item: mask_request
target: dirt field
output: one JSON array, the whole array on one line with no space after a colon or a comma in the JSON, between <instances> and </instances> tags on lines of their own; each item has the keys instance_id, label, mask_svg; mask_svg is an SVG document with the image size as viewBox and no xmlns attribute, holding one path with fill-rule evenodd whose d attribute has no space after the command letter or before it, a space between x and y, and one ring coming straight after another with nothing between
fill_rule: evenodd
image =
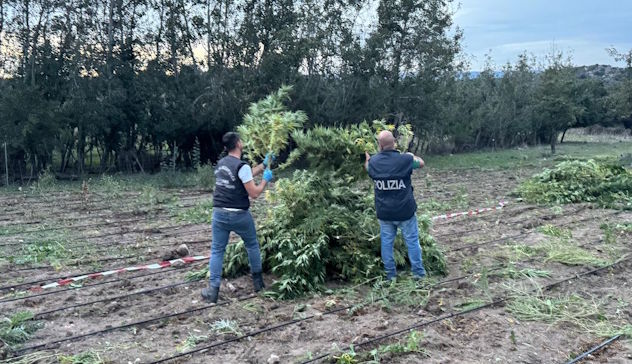
<instances>
[{"instance_id":1,"label":"dirt field","mask_svg":"<svg viewBox=\"0 0 632 364\"><path fill-rule=\"evenodd\" d=\"M632 212L597 209L589 205L570 205L552 208L522 204L509 194L520 181L536 171L532 169L485 171L474 169L454 171L430 169L416 176L416 191L421 211L433 214L492 206L504 199L509 203L503 210L436 223L431 230L448 258L450 273L447 277L432 277L419 288L401 285L403 295L375 300L375 283L357 284L329 281L330 290L301 300L279 301L253 296L250 277L223 280L221 303L211 306L201 302L199 292L206 282L185 282L185 275L207 263L202 261L175 268L122 273L69 286L34 291L29 289L58 279L133 265L160 262L168 251L186 242L192 256L209 254L210 224L188 222L183 216L211 198L208 192L192 190L157 190L149 197L133 191L111 195L77 191L53 192L38 195L16 194L0 196L0 316L9 316L24 309L32 312L41 326L15 353L27 362L57 362L59 354L70 355L90 352L111 363L149 363L205 348L169 361L180 363L298 363L325 356L316 362L334 361L353 344L356 360L368 360L371 350L405 340L412 325L421 335L418 351L404 353L384 352L382 362L475 363L563 363L605 339L581 324L608 317L608 325L620 327L632 322L632 287L628 278L632 270L629 259L631 233L607 235L601 224L632 223ZM575 301L579 312L562 317L543 317L534 320L524 319L513 307L529 298L539 298L553 308L557 299L572 314ZM622 338L585 361L596 363L632 363L632 344ZM567 236L565 245L582 251L589 258L573 263L553 256L559 236ZM15 261L19 256L34 256L28 261ZM374 343L367 341L383 336L390 336ZM584 275L599 266L607 268ZM266 274L267 284L275 278ZM548 284L564 281L548 289Z\"/></svg>"}]
</instances>

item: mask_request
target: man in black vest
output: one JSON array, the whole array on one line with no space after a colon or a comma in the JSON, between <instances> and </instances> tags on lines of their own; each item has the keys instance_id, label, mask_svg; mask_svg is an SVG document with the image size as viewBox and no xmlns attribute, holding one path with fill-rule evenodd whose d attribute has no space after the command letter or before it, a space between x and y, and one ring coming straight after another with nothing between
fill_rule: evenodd
<instances>
[{"instance_id":1,"label":"man in black vest","mask_svg":"<svg viewBox=\"0 0 632 364\"><path fill-rule=\"evenodd\" d=\"M263 191L267 183L273 179L273 173L268 167L274 155L267 155L262 164L252 168L245 162L241 160L243 146L238 134L230 131L223 136L222 142L229 155L219 160L215 171L216 183L213 198L212 235L211 255L209 264L210 274L210 286L203 289L201 294L206 302L217 303L223 265L223 259L230 232L233 231L241 237L248 255L255 293L265 288L262 276L262 267L259 244L257 239L254 221L249 211L250 203L249 198L257 198ZM259 186L255 184L253 177L261 173L263 171L263 179Z\"/></svg>"},{"instance_id":2,"label":"man in black vest","mask_svg":"<svg viewBox=\"0 0 632 364\"><path fill-rule=\"evenodd\" d=\"M424 167L424 161L411 153L401 154L395 148L395 139L391 131L382 131L378 136L378 143L380 152L372 157L366 152L365 168L375 184L375 206L380 226L381 244L381 254L387 277L390 281L396 277L396 267L393 255L393 247L398 228L400 228L408 250L409 259L413 276L417 278L423 278L426 274L423 264L421 247L419 241L418 225L416 214L417 206L414 198L411 177L413 170Z\"/></svg>"}]
</instances>

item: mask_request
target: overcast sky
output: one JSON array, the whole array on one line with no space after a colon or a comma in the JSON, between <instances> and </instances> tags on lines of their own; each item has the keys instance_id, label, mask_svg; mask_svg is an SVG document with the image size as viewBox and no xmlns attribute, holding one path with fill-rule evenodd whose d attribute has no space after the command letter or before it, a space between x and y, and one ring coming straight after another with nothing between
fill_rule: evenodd
<instances>
[{"instance_id":1,"label":"overcast sky","mask_svg":"<svg viewBox=\"0 0 632 364\"><path fill-rule=\"evenodd\" d=\"M605 64L617 64L604 49L613 46L622 51L632 49L632 0L455 0L455 4L461 2L461 7L455 14L455 23L465 32L463 44L465 53L472 56L470 69L481 70L485 62L485 54L490 53L496 65L501 65L509 61L514 62L519 54L526 50L539 58L550 52L553 47L571 55L575 65Z\"/></svg>"}]
</instances>

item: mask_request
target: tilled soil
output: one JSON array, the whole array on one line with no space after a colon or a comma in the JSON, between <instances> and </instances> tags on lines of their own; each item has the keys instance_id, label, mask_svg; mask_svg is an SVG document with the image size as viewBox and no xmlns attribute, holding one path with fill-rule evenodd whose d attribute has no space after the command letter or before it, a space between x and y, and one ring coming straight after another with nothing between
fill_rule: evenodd
<instances>
[{"instance_id":1,"label":"tilled soil","mask_svg":"<svg viewBox=\"0 0 632 364\"><path fill-rule=\"evenodd\" d=\"M614 248L621 257L630 251L628 235L607 246L600 226L605 222L632 222L632 213L597 209L589 205L573 205L555 209L516 202L510 195L518 183L534 171L480 171L472 169L454 173L447 171L431 172L415 180L417 200L435 200L463 209L495 206L501 199L510 202L504 209L475 216L436 221L431 232L446 253L450 269L448 277L438 277L424 300L412 305L364 305L352 313L346 308L359 304L368 293L369 286L354 286L355 295L344 296L339 289L351 285L343 282L329 282L334 293L324 293L298 300L277 302L253 294L250 277L223 280L221 304L209 305L201 301L199 293L205 282L185 282L186 274L203 266L206 262L195 263L178 268L122 274L103 279L85 281L81 286L55 288L44 291L30 291L32 286L50 282L54 278L159 261L164 251L187 241L192 255L208 254L210 226L173 221L160 205L152 207L157 211L133 215L123 201L101 202L96 213L82 208L81 200L55 204L56 199L69 199L66 194L52 195L39 201L35 198L10 197L0 198L0 207L9 206L12 219L0 220L0 226L18 225L28 230L43 226L82 225L67 233L79 242L92 245L99 262L79 258L76 265L58 269L42 264L32 266L1 262L0 307L3 316L27 309L44 325L16 354L38 351L71 355L93 349L113 363L147 363L181 355L170 362L187 363L289 363L302 362L326 354L338 355L352 343L358 353L368 352L380 345L402 340L412 325L424 336L420 344L424 352L385 356L382 362L479 363L491 362L548 363L563 362L602 341L575 326L520 321L507 312L503 302L461 315L468 302L476 299L488 302L507 298L509 284L546 285L593 269L587 266L562 264L537 257L527 257L511 262L506 252L516 245L535 247L552 239L538 228L549 225L571 230L573 243L607 261ZM611 269L573 279L546 292L551 295L574 294L605 298L604 311L624 322L632 322L632 290L627 278L632 267L629 263L622 263ZM628 341L622 339L590 358L588 362L632 362L632 350ZM511 280L492 273L511 264L521 267L548 271L551 276ZM185 207L210 196L195 192L177 192ZM26 236L18 233L0 238L0 250L5 243L17 247ZM234 322L233 328L213 329L221 322ZM367 345L362 343L398 332L402 333ZM97 227L83 226L105 222L109 224ZM266 274L266 283L270 284L275 277ZM20 285L9 290L2 287Z\"/></svg>"}]
</instances>

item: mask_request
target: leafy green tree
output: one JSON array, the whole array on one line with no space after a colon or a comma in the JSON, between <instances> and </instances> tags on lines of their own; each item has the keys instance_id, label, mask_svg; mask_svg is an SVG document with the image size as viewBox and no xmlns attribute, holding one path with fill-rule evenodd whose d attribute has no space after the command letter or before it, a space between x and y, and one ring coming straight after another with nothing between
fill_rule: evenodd
<instances>
[{"instance_id":1,"label":"leafy green tree","mask_svg":"<svg viewBox=\"0 0 632 364\"><path fill-rule=\"evenodd\" d=\"M575 124L578 116L583 110L581 106L577 104L574 93L576 80L571 66L570 61L564 59L562 53L555 53L549 57L549 64L540 77L540 83L536 93L535 106L537 117L533 119L536 120L538 133L535 136L543 141L548 141L550 145L552 154L556 152L556 145L559 133Z\"/></svg>"},{"instance_id":2,"label":"leafy green tree","mask_svg":"<svg viewBox=\"0 0 632 364\"><path fill-rule=\"evenodd\" d=\"M625 64L625 72L623 81L615 86L611 95L611 104L613 107L613 112L615 119L622 120L625 124L626 128L632 129L632 50L625 52L621 52L613 48L608 50L611 56L617 61L623 61Z\"/></svg>"}]
</instances>

